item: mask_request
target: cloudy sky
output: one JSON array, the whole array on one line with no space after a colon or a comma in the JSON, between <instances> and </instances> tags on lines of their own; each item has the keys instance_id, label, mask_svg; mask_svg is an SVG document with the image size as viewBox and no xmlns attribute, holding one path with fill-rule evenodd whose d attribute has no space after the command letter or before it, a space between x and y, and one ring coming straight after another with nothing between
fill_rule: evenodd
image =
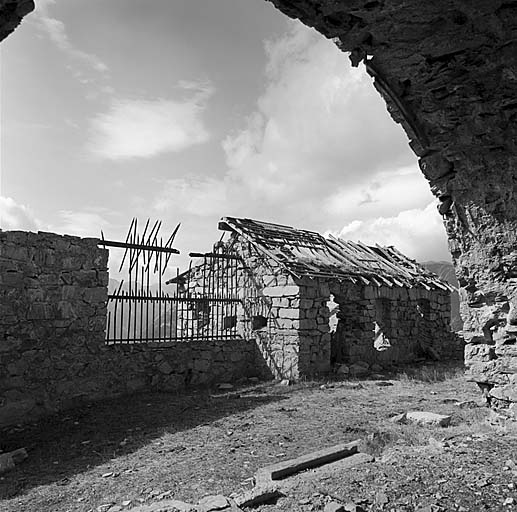
<instances>
[{"instance_id":1,"label":"cloudy sky","mask_svg":"<svg viewBox=\"0 0 517 512\"><path fill-rule=\"evenodd\" d=\"M336 234L370 243L392 244L418 260L449 259L443 228L432 197L401 128L393 123L364 70L352 68L346 55L313 30L285 17L263 0L36 0L37 8L1 46L1 145L0 224L3 229L38 229L82 236L98 236L101 228L109 239L123 239L132 217L162 219L167 231L182 222L176 245L182 252L207 251L218 237L217 220L224 215L243 216Z\"/></svg>"}]
</instances>

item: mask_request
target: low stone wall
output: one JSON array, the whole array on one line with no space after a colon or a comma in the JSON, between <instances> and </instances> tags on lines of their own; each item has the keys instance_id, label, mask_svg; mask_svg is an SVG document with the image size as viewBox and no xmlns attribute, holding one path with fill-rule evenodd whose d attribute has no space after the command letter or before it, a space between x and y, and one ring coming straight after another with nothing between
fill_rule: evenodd
<instances>
[{"instance_id":1,"label":"low stone wall","mask_svg":"<svg viewBox=\"0 0 517 512\"><path fill-rule=\"evenodd\" d=\"M56 235L51 233L0 232L0 426L30 420L47 413L73 406L81 402L142 390L174 390L187 386L234 380L240 377L257 375L256 346L252 341L220 341L150 345L105 345L106 307L108 275L107 268L108 252L97 247L98 240Z\"/></svg>"}]
</instances>

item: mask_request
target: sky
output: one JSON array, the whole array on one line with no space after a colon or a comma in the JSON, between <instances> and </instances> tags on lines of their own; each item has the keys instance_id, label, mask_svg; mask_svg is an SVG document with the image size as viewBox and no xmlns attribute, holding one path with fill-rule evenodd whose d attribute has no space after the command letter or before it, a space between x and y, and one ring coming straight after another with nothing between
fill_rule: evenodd
<instances>
[{"instance_id":1,"label":"sky","mask_svg":"<svg viewBox=\"0 0 517 512\"><path fill-rule=\"evenodd\" d=\"M449 260L445 234L435 201L401 127L393 122L364 68L352 68L347 55L317 32L287 17L262 0L36 0L36 10L24 19L20 27L1 44L0 227L98 237L102 228L107 239L122 240L134 215L143 224L147 218L163 220L164 237L182 222L174 245L183 253L172 264L183 266L189 251L209 251L218 238L217 221L224 216L248 217L341 236L348 239L394 246L419 261Z\"/></svg>"}]
</instances>

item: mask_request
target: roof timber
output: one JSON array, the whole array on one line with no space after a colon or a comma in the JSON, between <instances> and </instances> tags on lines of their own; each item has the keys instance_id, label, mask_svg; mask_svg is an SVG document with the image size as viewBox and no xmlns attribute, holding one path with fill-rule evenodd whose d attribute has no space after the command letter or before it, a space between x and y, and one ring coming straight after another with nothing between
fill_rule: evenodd
<instances>
[{"instance_id":1,"label":"roof timber","mask_svg":"<svg viewBox=\"0 0 517 512\"><path fill-rule=\"evenodd\" d=\"M234 232L240 235L263 254L271 258L296 277L319 277L360 282L366 284L406 287L421 286L427 289L453 290L450 285L393 247L369 246L360 242L347 241L331 235L327 239L318 233L282 225L242 218L224 217L219 224L220 229Z\"/></svg>"}]
</instances>

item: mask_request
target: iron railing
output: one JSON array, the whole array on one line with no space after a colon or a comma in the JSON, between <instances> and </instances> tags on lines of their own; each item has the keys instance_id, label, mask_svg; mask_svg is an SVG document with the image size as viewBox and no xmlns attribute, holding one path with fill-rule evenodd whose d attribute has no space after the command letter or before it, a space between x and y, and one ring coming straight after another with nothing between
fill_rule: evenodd
<instances>
[{"instance_id":1,"label":"iron railing","mask_svg":"<svg viewBox=\"0 0 517 512\"><path fill-rule=\"evenodd\" d=\"M163 278L172 255L180 252L172 246L179 224L164 245L159 234L161 222L156 221L148 235L149 223L148 219L142 234L138 233L137 220L133 219L125 242L117 242L101 239L100 246L125 249L119 272L126 266L127 280L123 279L108 295L108 305L106 331L106 344L129 344L241 339L239 332L239 315L243 314L238 295L240 260L237 256L225 253L221 245L216 252L204 254L190 253L191 257L198 258L196 262L191 262L187 271L180 274L178 269L175 277L164 283Z\"/></svg>"}]
</instances>

